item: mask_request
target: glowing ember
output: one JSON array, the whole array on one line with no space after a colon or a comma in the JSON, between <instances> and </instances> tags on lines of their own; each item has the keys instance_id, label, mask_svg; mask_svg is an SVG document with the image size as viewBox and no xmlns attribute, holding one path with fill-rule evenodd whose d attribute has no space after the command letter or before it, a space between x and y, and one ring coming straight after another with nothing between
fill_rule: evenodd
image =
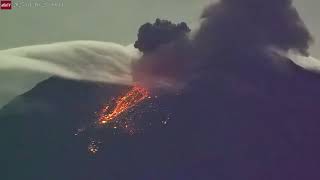
<instances>
[{"instance_id":1,"label":"glowing ember","mask_svg":"<svg viewBox=\"0 0 320 180\"><path fill-rule=\"evenodd\" d=\"M131 90L124 95L117 98L116 103L115 101L115 106L111 111L110 105L104 107L100 115L99 119L99 123L104 124L105 124L111 121L117 117L124 112L128 110L136 105L145 99L149 97L149 93L148 90L142 87L138 86L134 86Z\"/></svg>"},{"instance_id":2,"label":"glowing ember","mask_svg":"<svg viewBox=\"0 0 320 180\"><path fill-rule=\"evenodd\" d=\"M91 141L88 147L88 149L89 153L93 154L93 155L97 153L99 150L99 145L98 147L99 142Z\"/></svg>"}]
</instances>

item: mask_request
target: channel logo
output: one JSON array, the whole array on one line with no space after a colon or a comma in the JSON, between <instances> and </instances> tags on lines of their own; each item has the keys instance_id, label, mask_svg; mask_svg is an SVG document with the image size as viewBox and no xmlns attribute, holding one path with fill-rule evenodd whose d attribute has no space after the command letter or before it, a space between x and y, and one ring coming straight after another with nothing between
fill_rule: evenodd
<instances>
[{"instance_id":1,"label":"channel logo","mask_svg":"<svg viewBox=\"0 0 320 180\"><path fill-rule=\"evenodd\" d=\"M1 10L11 10L12 8L12 1L8 0L1 0L0 5Z\"/></svg>"}]
</instances>

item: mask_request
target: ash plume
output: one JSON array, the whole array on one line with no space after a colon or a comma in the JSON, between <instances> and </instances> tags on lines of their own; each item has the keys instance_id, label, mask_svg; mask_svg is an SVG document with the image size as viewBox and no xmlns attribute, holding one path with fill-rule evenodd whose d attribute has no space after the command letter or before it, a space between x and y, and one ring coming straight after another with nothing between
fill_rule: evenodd
<instances>
[{"instance_id":1,"label":"ash plume","mask_svg":"<svg viewBox=\"0 0 320 180\"><path fill-rule=\"evenodd\" d=\"M294 50L307 56L310 42L312 42L312 37L302 21L297 11L292 4L292 0L221 0L218 4L213 4L206 8L201 17L203 22L196 36L196 42L201 48L210 47L210 50L219 51L227 51L240 49L250 51L253 49L264 49L271 46L284 51Z\"/></svg>"},{"instance_id":2,"label":"ash plume","mask_svg":"<svg viewBox=\"0 0 320 180\"><path fill-rule=\"evenodd\" d=\"M190 48L189 37L190 29L185 22L177 24L171 22L167 20L156 19L155 23L146 23L139 28L138 39L135 43L134 46L144 54L140 60L133 64L133 76L134 80L141 83L145 86L154 88L157 87L173 87L182 86L183 82L179 82L176 80L184 74L189 63L185 63L186 59L190 59L192 53L185 52Z\"/></svg>"},{"instance_id":3,"label":"ash plume","mask_svg":"<svg viewBox=\"0 0 320 180\"><path fill-rule=\"evenodd\" d=\"M165 84L171 87L185 85L192 80L212 76L223 76L240 77L252 83L257 83L261 80L280 79L285 80L290 73L294 73L303 63L297 63L288 58L288 53L291 52L300 56L309 56L308 49L313 40L311 35L305 26L297 11L293 6L291 0L221 0L217 3L214 3L208 6L202 14L200 27L190 33L189 29L185 23L175 24L165 20L158 20L153 24L147 23L140 28L135 47L144 53L143 57L134 65L134 79L141 81L147 85L154 84Z\"/></svg>"},{"instance_id":4,"label":"ash plume","mask_svg":"<svg viewBox=\"0 0 320 180\"><path fill-rule=\"evenodd\" d=\"M318 150L320 146L318 139L319 135L319 108L320 75L313 72L319 72L319 60L308 57L308 51L312 38L292 4L292 0L220 0L219 2L208 6L202 14L200 27L191 33L185 32L183 36L170 36L169 40L163 42L151 41L159 44L149 43L150 32L154 38L163 36L161 31L155 31L161 26L166 29L168 23L156 23L152 25L139 36L138 43L151 46L142 50L144 54L140 60L135 63L134 76L136 80L151 86L170 88L183 85L183 91L179 100L181 104L177 108L177 125L175 131L179 131L181 127L191 127L185 131L185 135L192 134L190 139L196 137L195 144L202 140L199 135L207 139L203 146L213 158L210 163L203 162L199 163L213 172L209 179L282 179L304 179L308 177L320 177L317 170L319 159ZM203 170L197 175L202 178ZM148 34L148 38L143 38L143 34ZM220 151L216 147L225 147ZM193 129L199 125L198 131Z\"/></svg>"},{"instance_id":5,"label":"ash plume","mask_svg":"<svg viewBox=\"0 0 320 180\"><path fill-rule=\"evenodd\" d=\"M164 44L166 44L184 37L186 33L190 32L191 30L190 29L185 22L183 22L179 24L175 24L167 20L156 19L155 23L154 24L148 23L145 24L140 27L138 34L138 40L135 42L134 47L140 50L141 52L146 53L151 52L156 49L160 46Z\"/></svg>"}]
</instances>

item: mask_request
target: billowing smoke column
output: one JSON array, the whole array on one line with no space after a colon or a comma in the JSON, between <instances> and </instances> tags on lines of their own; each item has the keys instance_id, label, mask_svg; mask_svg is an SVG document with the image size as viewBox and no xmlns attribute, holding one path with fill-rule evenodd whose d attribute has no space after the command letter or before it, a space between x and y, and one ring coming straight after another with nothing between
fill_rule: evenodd
<instances>
[{"instance_id":1,"label":"billowing smoke column","mask_svg":"<svg viewBox=\"0 0 320 180\"><path fill-rule=\"evenodd\" d=\"M139 28L138 39L133 45L143 53L143 57L133 65L133 70L134 80L146 86L153 88L157 87L174 88L183 84L177 81L178 77L184 76L187 64L186 59L189 59L191 54L185 52L189 47L190 43L189 42L188 33L191 31L186 23L175 24L169 21L157 19L154 24L146 23Z\"/></svg>"},{"instance_id":2,"label":"billowing smoke column","mask_svg":"<svg viewBox=\"0 0 320 180\"><path fill-rule=\"evenodd\" d=\"M200 79L204 76L216 75L220 71L231 76L240 76L252 82L257 82L263 78L285 78L290 71L294 71L296 67L291 60L287 58L287 52L293 52L307 57L309 45L312 41L312 37L293 6L291 0L222 0L207 7L201 17L201 23L199 28L195 31L189 34L189 29L185 23L176 25L164 20L158 20L153 24L147 23L140 28L135 47L144 53L142 59L136 63L134 70L134 79L141 81L150 86L156 84L163 87L172 87L183 86L193 79Z\"/></svg>"},{"instance_id":3,"label":"billowing smoke column","mask_svg":"<svg viewBox=\"0 0 320 180\"><path fill-rule=\"evenodd\" d=\"M173 131L180 134L183 140L193 143L187 143L181 151L185 153L190 147L200 145L194 152L206 152L211 155L203 157L197 176L194 170L195 164L189 165L191 173L195 177L207 177L203 174L211 174L210 178L198 178L198 179L301 179L318 177L320 138L319 108L320 76L303 68L315 70L320 65L318 60L310 58L298 61L289 59L288 53L292 53L307 57L309 45L312 41L312 37L301 20L291 0L221 0L217 3L211 5L203 12L201 25L195 32L181 36L176 36L164 42L150 41L150 32L154 38L163 36L161 31L156 31L160 26L167 27L166 21L159 21L152 25L147 25L149 29L142 28L137 44L151 45L139 49L144 52L142 59L136 63L135 72L135 78L150 86L150 82L171 87L184 85L184 90L178 100L180 104L175 109L176 125ZM173 28L171 34L176 34ZM143 34L149 35L143 39ZM184 127L185 131L181 132Z\"/></svg>"},{"instance_id":4,"label":"billowing smoke column","mask_svg":"<svg viewBox=\"0 0 320 180\"><path fill-rule=\"evenodd\" d=\"M249 51L265 49L271 46L285 51L292 50L298 51L303 54L308 54L309 43L310 43L312 39L310 34L301 20L296 10L292 5L292 0L222 0L218 3L210 6L202 13L203 22L199 31L196 36L196 42L201 48L216 52L220 52L234 50Z\"/></svg>"},{"instance_id":5,"label":"billowing smoke column","mask_svg":"<svg viewBox=\"0 0 320 180\"><path fill-rule=\"evenodd\" d=\"M156 19L155 23L154 24L148 23L145 24L140 27L138 34L138 40L135 42L134 47L145 53L145 54L153 51L163 44L167 44L175 40L179 40L181 38L185 38L186 33L190 32L191 31L187 24L183 22L179 24L175 24L169 21L165 20Z\"/></svg>"}]
</instances>

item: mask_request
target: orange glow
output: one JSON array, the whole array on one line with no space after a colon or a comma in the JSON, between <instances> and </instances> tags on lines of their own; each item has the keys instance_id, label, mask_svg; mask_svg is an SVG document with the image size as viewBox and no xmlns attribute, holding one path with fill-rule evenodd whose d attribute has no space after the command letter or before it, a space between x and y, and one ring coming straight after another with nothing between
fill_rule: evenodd
<instances>
[{"instance_id":1,"label":"orange glow","mask_svg":"<svg viewBox=\"0 0 320 180\"><path fill-rule=\"evenodd\" d=\"M124 95L117 98L115 103L115 107L111 110L110 105L108 105L103 108L101 113L99 117L99 123L104 124L110 122L124 112L128 110L136 105L145 99L149 97L149 93L148 90L142 87L138 86L134 86L131 90Z\"/></svg>"}]
</instances>

